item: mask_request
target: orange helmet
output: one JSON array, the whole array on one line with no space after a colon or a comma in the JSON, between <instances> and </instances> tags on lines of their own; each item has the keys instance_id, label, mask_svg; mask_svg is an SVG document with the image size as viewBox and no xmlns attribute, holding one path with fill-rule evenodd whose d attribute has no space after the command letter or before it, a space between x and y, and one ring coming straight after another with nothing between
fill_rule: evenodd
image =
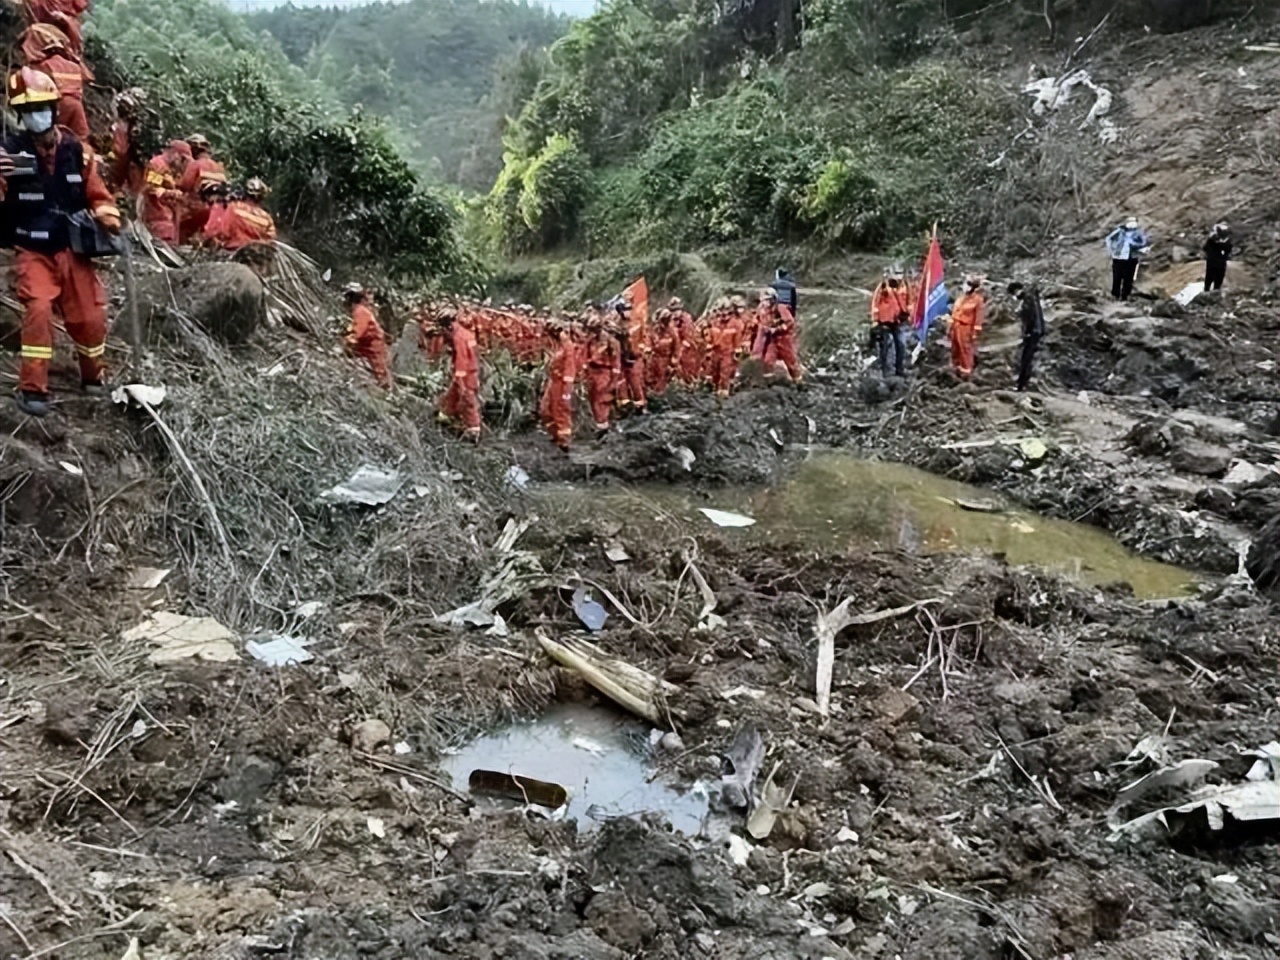
<instances>
[{"instance_id":1,"label":"orange helmet","mask_svg":"<svg viewBox=\"0 0 1280 960\"><path fill-rule=\"evenodd\" d=\"M58 53L71 53L71 41L63 30L51 23L37 22L28 27L22 36L22 47L24 55L31 59L40 59Z\"/></svg>"},{"instance_id":2,"label":"orange helmet","mask_svg":"<svg viewBox=\"0 0 1280 960\"><path fill-rule=\"evenodd\" d=\"M24 67L9 75L7 90L10 106L17 108L56 103L60 98L57 86L49 75L30 67Z\"/></svg>"}]
</instances>

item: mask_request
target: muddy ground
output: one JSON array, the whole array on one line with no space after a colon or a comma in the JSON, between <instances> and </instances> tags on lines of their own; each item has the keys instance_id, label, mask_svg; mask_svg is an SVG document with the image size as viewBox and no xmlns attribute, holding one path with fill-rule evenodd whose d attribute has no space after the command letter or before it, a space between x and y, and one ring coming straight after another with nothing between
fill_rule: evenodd
<instances>
[{"instance_id":1,"label":"muddy ground","mask_svg":"<svg viewBox=\"0 0 1280 960\"><path fill-rule=\"evenodd\" d=\"M1186 797L1181 787L1117 805L1120 790L1160 763L1211 760L1210 784L1239 784L1277 728L1280 403L1274 209L1276 58L1229 31L1143 40L1096 62L1094 78L1117 89L1118 145L1081 159L1077 216L1028 273L1044 280L1050 328L1032 393L1011 393L1017 335L1007 314L987 328L975 383L956 384L939 343L905 384L866 368L861 330L828 328L803 388L753 383L721 406L704 394L676 394L564 458L526 421L531 389L495 396L488 422L502 425L473 451L434 427L429 388L381 399L360 372L307 335L273 328L229 349L178 325L137 374L170 387L161 418L60 392L59 414L40 424L0 407L0 957L119 959L136 937L142 958L903 958L907 960L1262 960L1280 951L1280 842L1275 829L1157 829L1113 839L1113 824ZM714 782L737 729L755 725L794 798L772 833L736 864L724 839L675 835L656 812L600 824L482 811L445 781L440 757L474 733L561 701L600 702L577 676L549 662L534 637L577 632L572 588L588 581L618 598L598 645L676 684L668 705L684 748L654 761L676 783ZM1138 602L1125 586L1091 587L993 556L758 541L662 522L612 527L504 482L514 464L540 482L572 481L586 499L630 481L662 481L695 492L776 484L815 448L904 462L987 488L1034 511L1106 529L1135 551L1203 573L1196 596ZM154 609L214 617L234 631L236 661L151 663L152 645L121 636ZM1105 266L1097 238L1122 210L1139 212L1161 238L1140 298L1118 306L1092 290ZM1236 223L1243 253L1226 296L1178 307L1166 298L1195 274L1196 230L1223 215ZM814 712L815 618L847 597L860 613L925 604L839 634L829 717ZM365 462L398 470L405 485L378 509L330 506L316 497ZM501 582L508 637L444 627L433 618ZM275 670L250 658L241 639L278 633L309 639L313 662ZM704 575L722 623L709 631L692 567ZM137 566L172 569L157 588L128 587ZM357 727L381 720L389 742L351 746ZM510 553L494 547L510 519L530 522ZM808 298L814 308L863 315L862 301ZM829 287L865 286L868 277L831 274ZM1239 572L1249 548L1261 593ZM58 384L75 376L70 356L59 353ZM741 810L719 819L745 839Z\"/></svg>"},{"instance_id":2,"label":"muddy ground","mask_svg":"<svg viewBox=\"0 0 1280 960\"><path fill-rule=\"evenodd\" d=\"M1179 793L1113 810L1119 789L1152 767L1128 756L1145 737L1161 737L1160 759L1218 761L1210 782L1238 783L1251 762L1238 754L1275 738L1277 607L1236 576L1239 543L1256 536L1276 502L1276 478L1226 483L1233 460L1275 464L1275 318L1271 304L1199 305L1174 318L1063 294L1055 297L1038 393L1010 395L1010 327L995 323L976 383L964 387L933 365L904 384L884 384L853 348L817 363L806 387L755 385L719 407L707 396L677 396L564 459L532 431L489 437L477 452L459 448L430 425L427 403L369 398L362 375L278 332L175 379L170 417L207 480L232 542L227 568L182 465L144 417L73 398L44 426L0 413L6 434L0 805L0 956L120 957L135 937L144 957L549 957L1260 958L1276 954L1280 853L1276 835L1165 831L1112 840L1110 826ZM990 486L1041 511L1106 527L1137 550L1209 573L1199 597L1137 603L1123 587L1092 589L990 557L748 544L725 533L655 535L651 527L610 530L501 485L513 462L540 479L607 485L654 477L699 488L775 482L810 445L843 446ZM678 685L669 705L685 749L659 762L678 783L714 780L735 730L754 723L795 797L773 833L735 866L723 840L673 835L657 812L604 824L547 821L530 812L482 813L441 779L440 751L503 718L531 715L556 700L596 700L576 676L550 664L533 637L579 630L566 588L586 579L619 600L598 644ZM314 662L277 670L255 662L151 664L146 643L120 638L150 608L219 616L239 633L290 630L314 640ZM532 521L516 547L525 579L501 606L511 637L442 628L433 615L479 596L505 561L491 546L509 516ZM407 490L376 512L314 507L312 496L365 455L390 466L406 451ZM848 596L860 612L931 601L901 616L846 630L837 641L831 716L812 712L816 615ZM196 436L219 431L261 488L259 514L285 500L299 530L269 534L233 509L239 480ZM379 719L411 753L353 751L354 728ZM271 417L315 409L325 432L271 439ZM703 631L690 562L706 577L724 625ZM158 589L126 589L124 579L137 563L175 567ZM947 447L1032 436L1047 444L1037 463L1011 443ZM603 550L617 540L631 559L615 566ZM253 382L257 406L241 411L243 383ZM308 620L287 604L323 602Z\"/></svg>"}]
</instances>

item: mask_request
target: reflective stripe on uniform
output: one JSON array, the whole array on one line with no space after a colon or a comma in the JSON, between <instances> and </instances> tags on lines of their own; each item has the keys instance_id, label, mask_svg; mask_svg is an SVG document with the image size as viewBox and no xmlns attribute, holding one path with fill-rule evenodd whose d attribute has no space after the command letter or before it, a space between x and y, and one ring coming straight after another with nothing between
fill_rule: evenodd
<instances>
[{"instance_id":1,"label":"reflective stripe on uniform","mask_svg":"<svg viewBox=\"0 0 1280 960\"><path fill-rule=\"evenodd\" d=\"M52 359L53 353L52 347L30 345L22 344L20 352L21 357L25 359L46 360Z\"/></svg>"},{"instance_id":2,"label":"reflective stripe on uniform","mask_svg":"<svg viewBox=\"0 0 1280 960\"><path fill-rule=\"evenodd\" d=\"M26 236L32 239L42 240L46 240L50 239L50 233L47 231L32 231L21 228L15 228L15 233L19 235Z\"/></svg>"},{"instance_id":3,"label":"reflective stripe on uniform","mask_svg":"<svg viewBox=\"0 0 1280 960\"><path fill-rule=\"evenodd\" d=\"M76 344L77 351L80 355L93 358L102 356L105 351L105 342L94 346L88 346Z\"/></svg>"},{"instance_id":4,"label":"reflective stripe on uniform","mask_svg":"<svg viewBox=\"0 0 1280 960\"><path fill-rule=\"evenodd\" d=\"M254 212L239 210L235 214L244 222L258 228L266 228L272 224L272 219L269 214L261 214Z\"/></svg>"},{"instance_id":5,"label":"reflective stripe on uniform","mask_svg":"<svg viewBox=\"0 0 1280 960\"><path fill-rule=\"evenodd\" d=\"M69 173L66 177L67 183L82 183L83 179L82 175L78 173Z\"/></svg>"}]
</instances>

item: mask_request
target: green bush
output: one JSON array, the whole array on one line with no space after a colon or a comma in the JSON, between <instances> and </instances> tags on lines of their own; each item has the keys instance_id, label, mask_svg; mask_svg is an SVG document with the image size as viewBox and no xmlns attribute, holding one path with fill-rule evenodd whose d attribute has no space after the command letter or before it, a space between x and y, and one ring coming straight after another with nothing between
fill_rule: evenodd
<instances>
[{"instance_id":1,"label":"green bush","mask_svg":"<svg viewBox=\"0 0 1280 960\"><path fill-rule=\"evenodd\" d=\"M454 286L466 284L479 267L460 243L452 200L442 192L424 187L392 145L387 128L356 113L346 113L286 60L277 46L248 30L243 21L214 0L98 0L90 24L101 50L113 60L101 73L148 89L153 140L185 136L197 130L207 134L235 177L261 176L273 186L271 205L284 235L326 262L362 264L408 282Z\"/></svg>"}]
</instances>

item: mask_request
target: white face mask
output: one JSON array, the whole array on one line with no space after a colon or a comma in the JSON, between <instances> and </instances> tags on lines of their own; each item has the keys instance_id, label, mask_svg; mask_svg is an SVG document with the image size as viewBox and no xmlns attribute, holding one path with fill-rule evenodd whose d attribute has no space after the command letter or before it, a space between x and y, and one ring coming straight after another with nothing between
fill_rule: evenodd
<instances>
[{"instance_id":1,"label":"white face mask","mask_svg":"<svg viewBox=\"0 0 1280 960\"><path fill-rule=\"evenodd\" d=\"M47 132L53 125L53 112L51 108L24 113L22 120L24 126L29 132L37 134Z\"/></svg>"}]
</instances>

